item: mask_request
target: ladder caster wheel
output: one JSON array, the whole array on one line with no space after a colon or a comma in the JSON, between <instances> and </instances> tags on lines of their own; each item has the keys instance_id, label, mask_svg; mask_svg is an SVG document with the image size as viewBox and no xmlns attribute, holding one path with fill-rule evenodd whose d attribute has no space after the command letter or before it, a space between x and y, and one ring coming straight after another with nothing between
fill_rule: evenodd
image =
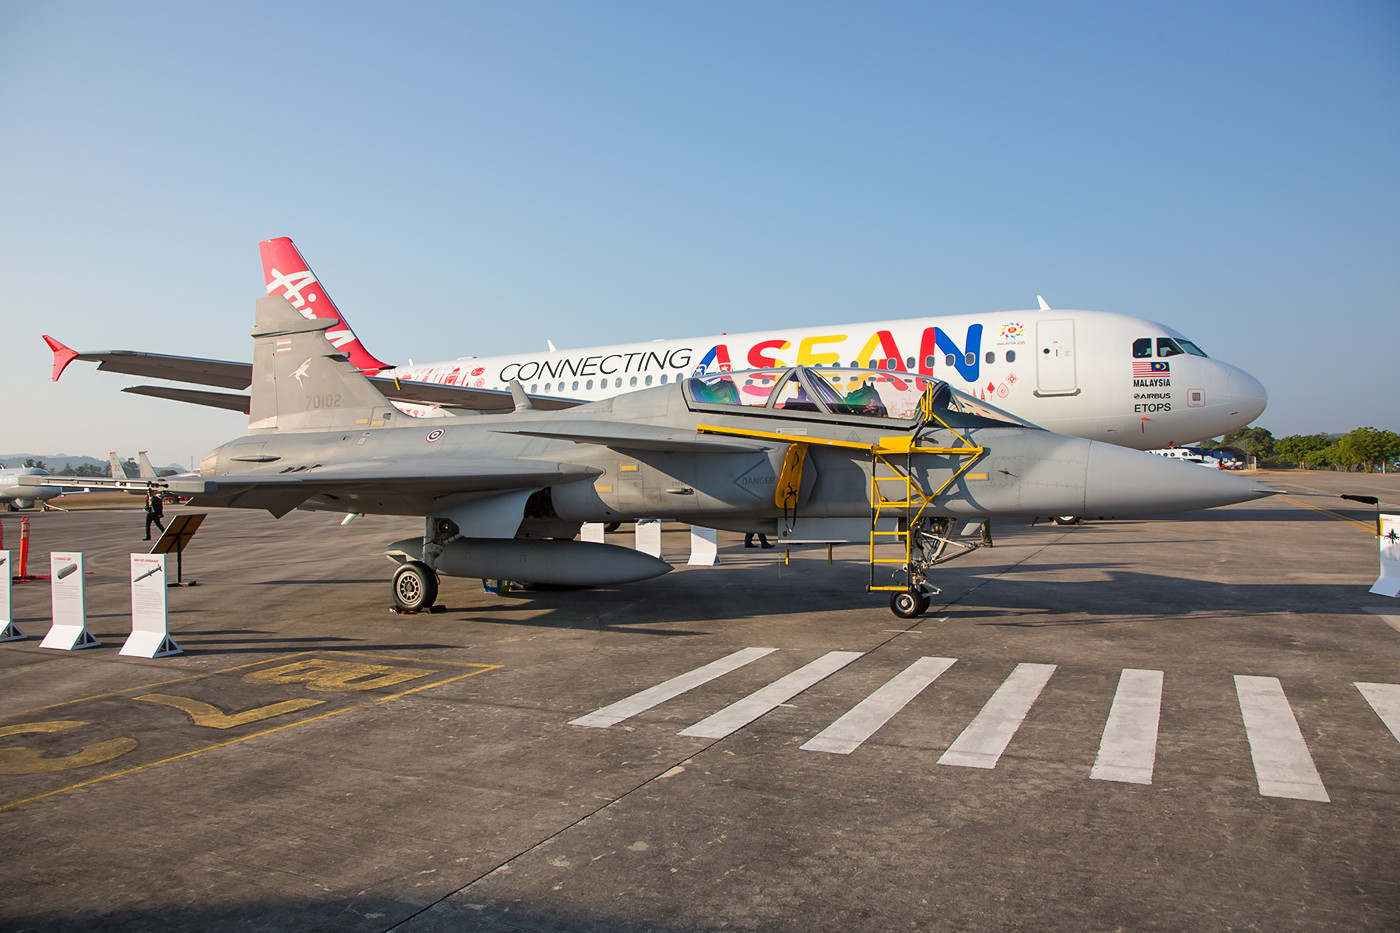
<instances>
[{"instance_id":1,"label":"ladder caster wheel","mask_svg":"<svg viewBox=\"0 0 1400 933\"><path fill-rule=\"evenodd\" d=\"M898 617L904 619L910 619L919 617L926 611L929 605L928 597L918 590L908 590L894 593L890 603L892 612Z\"/></svg>"}]
</instances>

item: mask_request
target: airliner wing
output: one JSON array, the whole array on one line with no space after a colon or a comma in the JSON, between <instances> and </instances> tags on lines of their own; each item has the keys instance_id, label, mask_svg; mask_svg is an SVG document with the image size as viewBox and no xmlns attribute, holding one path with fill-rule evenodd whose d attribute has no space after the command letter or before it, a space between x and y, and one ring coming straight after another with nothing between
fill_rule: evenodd
<instances>
[{"instance_id":1,"label":"airliner wing","mask_svg":"<svg viewBox=\"0 0 1400 933\"><path fill-rule=\"evenodd\" d=\"M236 390L247 390L251 380L251 364L129 350L76 351L45 334L44 339L54 354L52 380L57 381L68 365L75 360L97 362L98 370ZM513 411L515 404L509 391L400 380L389 377L369 377L376 388L389 399L401 402L475 411ZM134 393L247 413L249 407L248 396L151 386L136 386L124 390ZM558 410L582 404L580 400L543 396L531 396L532 405L538 410Z\"/></svg>"}]
</instances>

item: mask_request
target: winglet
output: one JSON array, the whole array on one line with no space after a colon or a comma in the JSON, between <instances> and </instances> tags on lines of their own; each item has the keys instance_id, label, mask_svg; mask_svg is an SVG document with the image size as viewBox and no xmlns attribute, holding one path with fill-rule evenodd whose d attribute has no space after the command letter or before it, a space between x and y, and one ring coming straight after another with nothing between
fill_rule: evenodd
<instances>
[{"instance_id":1,"label":"winglet","mask_svg":"<svg viewBox=\"0 0 1400 933\"><path fill-rule=\"evenodd\" d=\"M1036 295L1040 311L1045 311L1053 310L1041 295Z\"/></svg>"},{"instance_id":2,"label":"winglet","mask_svg":"<svg viewBox=\"0 0 1400 933\"><path fill-rule=\"evenodd\" d=\"M67 365L77 358L80 354L49 335L43 335L44 340L54 354L54 363L51 381L57 382Z\"/></svg>"},{"instance_id":3,"label":"winglet","mask_svg":"<svg viewBox=\"0 0 1400 933\"><path fill-rule=\"evenodd\" d=\"M533 404L524 390L522 385L517 378L512 378L509 383L509 386L515 406L514 411L518 412L535 409Z\"/></svg>"}]
</instances>

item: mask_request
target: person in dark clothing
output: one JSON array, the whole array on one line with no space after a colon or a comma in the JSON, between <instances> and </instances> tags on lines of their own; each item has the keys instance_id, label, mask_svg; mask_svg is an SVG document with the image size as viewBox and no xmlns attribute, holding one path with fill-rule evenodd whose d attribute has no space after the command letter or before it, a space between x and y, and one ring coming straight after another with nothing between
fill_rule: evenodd
<instances>
[{"instance_id":1,"label":"person in dark clothing","mask_svg":"<svg viewBox=\"0 0 1400 933\"><path fill-rule=\"evenodd\" d=\"M151 526L153 522L163 533L165 528L161 520L163 516L163 504L161 496L153 489L148 489L145 506L146 524L146 531L145 540L151 540Z\"/></svg>"},{"instance_id":2,"label":"person in dark clothing","mask_svg":"<svg viewBox=\"0 0 1400 933\"><path fill-rule=\"evenodd\" d=\"M758 537L761 543L759 546L765 549L770 549L774 547L767 539L766 534L759 532ZM746 534L744 547L749 548L753 548L757 546L753 543L754 533L751 532Z\"/></svg>"}]
</instances>

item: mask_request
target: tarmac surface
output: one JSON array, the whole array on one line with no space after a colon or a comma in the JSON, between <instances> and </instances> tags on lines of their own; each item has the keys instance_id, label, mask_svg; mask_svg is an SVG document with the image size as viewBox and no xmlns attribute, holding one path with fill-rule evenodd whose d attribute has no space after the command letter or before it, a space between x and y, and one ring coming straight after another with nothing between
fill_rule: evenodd
<instances>
[{"instance_id":1,"label":"tarmac surface","mask_svg":"<svg viewBox=\"0 0 1400 933\"><path fill-rule=\"evenodd\" d=\"M881 594L867 594L866 546L762 551L722 533L720 567L686 567L686 529L667 525L663 549L676 571L629 587L489 595L477 580L443 579L440 614L391 615L384 544L419 531L420 520L366 517L342 527L334 514L212 511L182 560L186 587L168 590L170 632L185 654L153 660L117 654L131 626L128 554L146 550L138 502L31 515L30 573L47 573L50 549L84 552L87 624L102 646L67 653L38 646L52 619L47 581L13 586L14 620L31 638L0 645L0 929L487 931L1282 929L1400 929L1400 602L1369 594L1378 566L1373 510L1334 498L1284 498L1152 520L1105 520L1067 527L1006 521L994 525L995 544L942 567L942 593L921 620L898 620ZM1259 477L1281 489L1380 495L1387 511L1400 511L1400 477L1280 472ZM18 554L19 516L4 513L4 545Z\"/></svg>"}]
</instances>

